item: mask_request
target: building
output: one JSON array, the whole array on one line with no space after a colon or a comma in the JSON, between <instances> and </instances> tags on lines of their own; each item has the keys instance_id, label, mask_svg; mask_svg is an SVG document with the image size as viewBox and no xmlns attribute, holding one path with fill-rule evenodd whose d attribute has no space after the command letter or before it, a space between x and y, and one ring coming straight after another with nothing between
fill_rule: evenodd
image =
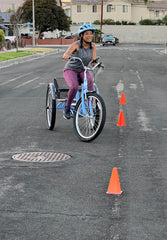
<instances>
[{"instance_id":1,"label":"building","mask_svg":"<svg viewBox=\"0 0 167 240\"><path fill-rule=\"evenodd\" d=\"M164 16L167 15L167 0L163 0L149 1L145 4L144 0L61 0L57 0L57 4L62 3L62 6L65 11L66 15L70 17L73 23L79 24L86 23L92 23L96 20L101 20L101 15L103 15L103 19L111 19L115 21L124 21L137 23L143 19L149 19L154 20L163 19ZM9 8L15 10L24 3L24 0L0 0L1 2L0 8L1 12L5 11ZM102 5L103 1L103 14L101 13Z\"/></svg>"},{"instance_id":2,"label":"building","mask_svg":"<svg viewBox=\"0 0 167 240\"><path fill-rule=\"evenodd\" d=\"M0 12L0 16L2 20L2 24L5 25L9 25L10 21L10 16L11 18L12 13L4 13Z\"/></svg>"},{"instance_id":3,"label":"building","mask_svg":"<svg viewBox=\"0 0 167 240\"><path fill-rule=\"evenodd\" d=\"M153 20L162 19L166 14L167 16L167 1L150 1L149 3L148 1L147 7L149 11L149 18Z\"/></svg>"},{"instance_id":4,"label":"building","mask_svg":"<svg viewBox=\"0 0 167 240\"><path fill-rule=\"evenodd\" d=\"M164 16L167 15L167 1L149 1L145 4L144 0L91 0L70 0L62 0L63 8L68 16L70 16L73 24L92 23L96 20L101 20L101 16L103 16L103 19L111 19L115 21L124 21L137 23L143 19L149 19L154 20L163 19ZM103 6L103 13L101 10Z\"/></svg>"},{"instance_id":5,"label":"building","mask_svg":"<svg viewBox=\"0 0 167 240\"><path fill-rule=\"evenodd\" d=\"M66 15L69 17L71 17L71 0L62 0L62 6L65 11Z\"/></svg>"},{"instance_id":6,"label":"building","mask_svg":"<svg viewBox=\"0 0 167 240\"><path fill-rule=\"evenodd\" d=\"M2 20L0 27L0 29L2 29L4 31L5 35L9 35L8 34L10 30L10 18L12 14L13 13L4 13L0 12L0 16Z\"/></svg>"}]
</instances>

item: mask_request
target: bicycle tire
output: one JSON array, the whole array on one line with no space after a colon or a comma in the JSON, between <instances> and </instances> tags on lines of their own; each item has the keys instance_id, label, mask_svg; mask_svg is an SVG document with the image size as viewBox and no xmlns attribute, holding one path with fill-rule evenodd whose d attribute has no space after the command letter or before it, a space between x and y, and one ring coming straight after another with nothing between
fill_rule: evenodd
<instances>
[{"instance_id":1,"label":"bicycle tire","mask_svg":"<svg viewBox=\"0 0 167 240\"><path fill-rule=\"evenodd\" d=\"M56 118L56 99L57 98L53 99L51 92L50 86L48 84L46 95L46 115L47 125L49 130L53 130L55 126Z\"/></svg>"},{"instance_id":2,"label":"bicycle tire","mask_svg":"<svg viewBox=\"0 0 167 240\"><path fill-rule=\"evenodd\" d=\"M75 108L74 112L74 116L73 120L74 126L75 131L80 140L87 142L91 141L98 137L102 130L105 124L106 116L106 109L104 101L100 95L95 92L88 92L87 94L86 92L85 103L87 115L88 116L84 116L84 114L82 114L82 102L81 97L78 101ZM89 107L89 103L91 100L91 107L93 111L94 115L93 117L91 116Z\"/></svg>"}]
</instances>

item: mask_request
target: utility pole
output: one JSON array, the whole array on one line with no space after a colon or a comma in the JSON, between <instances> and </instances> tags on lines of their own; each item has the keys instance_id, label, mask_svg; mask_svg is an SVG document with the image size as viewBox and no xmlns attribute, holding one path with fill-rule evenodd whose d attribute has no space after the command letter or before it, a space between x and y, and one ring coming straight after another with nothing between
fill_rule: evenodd
<instances>
[{"instance_id":1,"label":"utility pole","mask_svg":"<svg viewBox=\"0 0 167 240\"><path fill-rule=\"evenodd\" d=\"M32 0L32 8L33 22L33 46L35 46L35 11L34 0Z\"/></svg>"},{"instance_id":2,"label":"utility pole","mask_svg":"<svg viewBox=\"0 0 167 240\"><path fill-rule=\"evenodd\" d=\"M59 0L60 7L62 7L62 2L63 1Z\"/></svg>"},{"instance_id":3,"label":"utility pole","mask_svg":"<svg viewBox=\"0 0 167 240\"><path fill-rule=\"evenodd\" d=\"M103 0L101 0L101 16L100 29L102 33L102 29L103 19Z\"/></svg>"}]
</instances>

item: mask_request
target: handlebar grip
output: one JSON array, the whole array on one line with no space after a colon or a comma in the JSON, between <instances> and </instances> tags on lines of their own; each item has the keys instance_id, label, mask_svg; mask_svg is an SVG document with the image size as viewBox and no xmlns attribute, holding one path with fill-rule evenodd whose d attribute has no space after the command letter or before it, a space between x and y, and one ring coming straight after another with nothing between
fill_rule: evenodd
<instances>
[{"instance_id":1,"label":"handlebar grip","mask_svg":"<svg viewBox=\"0 0 167 240\"><path fill-rule=\"evenodd\" d=\"M100 66L101 67L104 69L104 66L101 61Z\"/></svg>"},{"instance_id":2,"label":"handlebar grip","mask_svg":"<svg viewBox=\"0 0 167 240\"><path fill-rule=\"evenodd\" d=\"M99 59L99 57L95 57L97 58L91 60L91 63L96 63Z\"/></svg>"}]
</instances>

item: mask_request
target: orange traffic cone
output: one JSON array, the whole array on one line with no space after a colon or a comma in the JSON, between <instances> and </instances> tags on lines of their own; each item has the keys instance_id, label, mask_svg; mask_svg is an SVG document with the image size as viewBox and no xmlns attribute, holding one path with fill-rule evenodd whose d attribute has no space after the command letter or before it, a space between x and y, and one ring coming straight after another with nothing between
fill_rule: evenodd
<instances>
[{"instance_id":1,"label":"orange traffic cone","mask_svg":"<svg viewBox=\"0 0 167 240\"><path fill-rule=\"evenodd\" d=\"M107 192L105 193L110 194L116 194L120 195L122 193L120 185L118 173L117 168L113 168L112 174L110 180Z\"/></svg>"},{"instance_id":2,"label":"orange traffic cone","mask_svg":"<svg viewBox=\"0 0 167 240\"><path fill-rule=\"evenodd\" d=\"M122 93L120 101L120 104L126 104L125 96L124 93Z\"/></svg>"},{"instance_id":3,"label":"orange traffic cone","mask_svg":"<svg viewBox=\"0 0 167 240\"><path fill-rule=\"evenodd\" d=\"M125 121L123 111L120 111L120 113L118 121L117 126L125 126Z\"/></svg>"}]
</instances>

